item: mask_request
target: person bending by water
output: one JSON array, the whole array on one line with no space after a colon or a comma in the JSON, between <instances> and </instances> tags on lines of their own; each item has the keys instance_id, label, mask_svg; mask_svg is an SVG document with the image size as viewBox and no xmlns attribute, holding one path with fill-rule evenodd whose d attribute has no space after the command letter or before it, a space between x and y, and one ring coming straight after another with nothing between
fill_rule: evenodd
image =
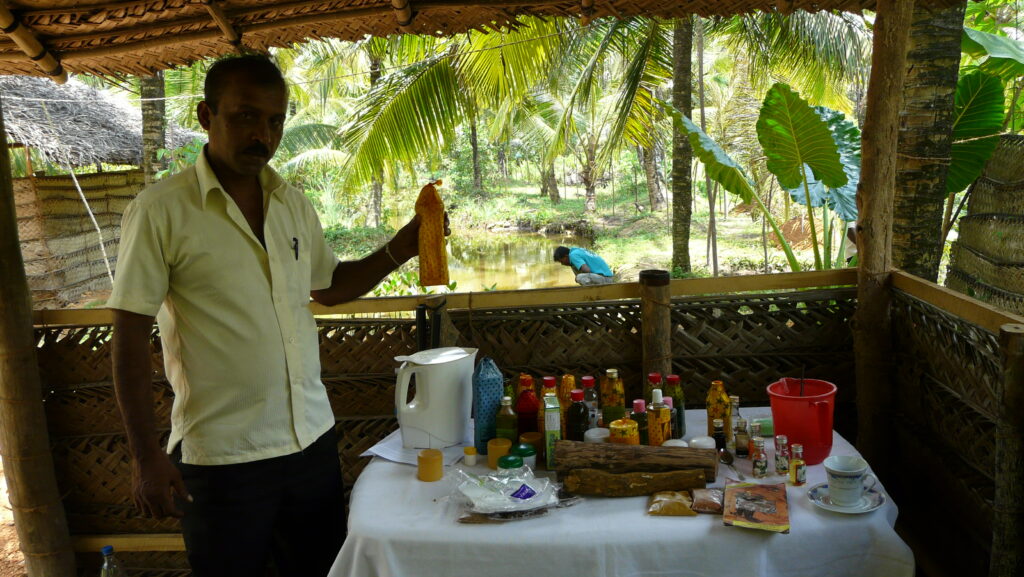
<instances>
[{"instance_id":1,"label":"person bending by water","mask_svg":"<svg viewBox=\"0 0 1024 577\"><path fill-rule=\"evenodd\" d=\"M570 248L563 246L558 246L554 251L554 260L572 269L577 283L581 285L593 285L608 284L614 282L614 275L608 265L601 257L586 249L577 247Z\"/></svg>"},{"instance_id":2,"label":"person bending by water","mask_svg":"<svg viewBox=\"0 0 1024 577\"><path fill-rule=\"evenodd\" d=\"M197 105L198 121L208 133L208 142L195 165L142 191L124 213L116 281L107 306L114 311L113 353L115 390L128 437L134 501L145 517L180 517L189 561L195 577L251 577L265 574L271 555L282 577L325 577L345 538L343 490L334 417L320 373L318 333L308 300L330 305L356 299L418 252L419 218L412 219L381 249L359 261L340 262L324 239L319 219L306 195L284 182L268 164L281 140L288 107L288 89L279 68L266 56L252 55L219 60L207 73L204 100ZM151 337L154 317L158 323L167 378L174 392L169 441L164 451L153 413Z\"/></svg>"}]
</instances>

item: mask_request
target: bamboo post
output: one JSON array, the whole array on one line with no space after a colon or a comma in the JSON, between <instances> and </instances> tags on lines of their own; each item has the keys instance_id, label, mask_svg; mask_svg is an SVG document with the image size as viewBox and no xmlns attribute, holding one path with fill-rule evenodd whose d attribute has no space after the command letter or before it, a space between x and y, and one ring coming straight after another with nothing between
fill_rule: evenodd
<instances>
[{"instance_id":1,"label":"bamboo post","mask_svg":"<svg viewBox=\"0 0 1024 577\"><path fill-rule=\"evenodd\" d=\"M0 110L0 280L0 414L0 449L17 532L25 559L27 573L31 577L65 577L76 573L68 526L56 481L42 401L32 320L31 300L18 238L9 153Z\"/></svg>"},{"instance_id":2,"label":"bamboo post","mask_svg":"<svg viewBox=\"0 0 1024 577\"><path fill-rule=\"evenodd\" d=\"M1000 330L1000 340L1003 357L1003 373L1001 402L998 408L998 420L996 430L995 465L995 489L993 519L993 539L991 549L989 577L1011 577L1024 575L1024 324L1004 324Z\"/></svg>"},{"instance_id":3,"label":"bamboo post","mask_svg":"<svg viewBox=\"0 0 1024 577\"><path fill-rule=\"evenodd\" d=\"M671 373L671 327L670 276L667 270L642 270L639 275L641 302L641 319L644 375L654 372L664 375Z\"/></svg>"},{"instance_id":4,"label":"bamboo post","mask_svg":"<svg viewBox=\"0 0 1024 577\"><path fill-rule=\"evenodd\" d=\"M879 0L873 40L874 45L864 128L862 134L862 170L856 196L859 213L857 228L858 256L858 308L852 322L856 363L858 425L856 446L882 476L890 470L887 462L892 410L891 355L890 287L893 205L896 182L896 156L903 83L913 2L905 0Z\"/></svg>"}]
</instances>

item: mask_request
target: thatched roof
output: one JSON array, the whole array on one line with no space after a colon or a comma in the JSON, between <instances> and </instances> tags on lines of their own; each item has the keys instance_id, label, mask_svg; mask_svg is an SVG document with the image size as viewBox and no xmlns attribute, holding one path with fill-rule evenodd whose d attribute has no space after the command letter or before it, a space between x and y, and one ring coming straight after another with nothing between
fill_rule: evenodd
<instances>
[{"instance_id":1,"label":"thatched roof","mask_svg":"<svg viewBox=\"0 0 1024 577\"><path fill-rule=\"evenodd\" d=\"M756 11L837 10L857 12L875 7L875 0L414 0L296 0L283 2L263 0L134 0L104 3L93 0L11 0L0 4L0 29L9 30L6 41L0 42L0 74L47 75L60 79L66 73L147 75L157 71L232 52L240 48L263 51L325 36L357 41L366 35L383 36L402 33L451 35L473 29L511 25L522 15L567 17L583 19L640 15L677 17L689 14L726 15ZM958 0L918 0L919 5L937 6L955 4Z\"/></svg>"},{"instance_id":2,"label":"thatched roof","mask_svg":"<svg viewBox=\"0 0 1024 577\"><path fill-rule=\"evenodd\" d=\"M75 80L59 86L47 79L26 77L0 77L0 98L2 102L4 121L9 143L29 146L39 151L51 161L63 165L79 166L99 162L140 166L142 151L141 111L138 106ZM202 135L172 125L167 132L167 148L178 147Z\"/></svg>"}]
</instances>

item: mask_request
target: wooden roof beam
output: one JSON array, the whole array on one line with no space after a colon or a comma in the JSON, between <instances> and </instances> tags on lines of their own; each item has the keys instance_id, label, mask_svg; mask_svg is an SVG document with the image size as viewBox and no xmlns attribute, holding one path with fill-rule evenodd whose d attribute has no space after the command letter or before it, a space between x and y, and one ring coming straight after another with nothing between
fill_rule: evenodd
<instances>
[{"instance_id":1,"label":"wooden roof beam","mask_svg":"<svg viewBox=\"0 0 1024 577\"><path fill-rule=\"evenodd\" d=\"M237 51L242 52L241 36L232 24L223 9L212 0L202 0L203 4L216 24L220 28L228 42L235 47Z\"/></svg>"},{"instance_id":2,"label":"wooden roof beam","mask_svg":"<svg viewBox=\"0 0 1024 577\"><path fill-rule=\"evenodd\" d=\"M411 25L415 15L412 9L411 0L391 0L397 22L401 30L406 33L414 33Z\"/></svg>"},{"instance_id":3,"label":"wooden roof beam","mask_svg":"<svg viewBox=\"0 0 1024 577\"><path fill-rule=\"evenodd\" d=\"M581 10L580 25L584 27L589 25L592 20L592 18L594 11L594 0L581 0Z\"/></svg>"},{"instance_id":4,"label":"wooden roof beam","mask_svg":"<svg viewBox=\"0 0 1024 577\"><path fill-rule=\"evenodd\" d=\"M62 84L66 82L68 77L60 62L47 48L43 46L30 29L23 25L19 19L12 14L5 2L0 1L0 29L17 44L20 49L45 73L57 84Z\"/></svg>"}]
</instances>

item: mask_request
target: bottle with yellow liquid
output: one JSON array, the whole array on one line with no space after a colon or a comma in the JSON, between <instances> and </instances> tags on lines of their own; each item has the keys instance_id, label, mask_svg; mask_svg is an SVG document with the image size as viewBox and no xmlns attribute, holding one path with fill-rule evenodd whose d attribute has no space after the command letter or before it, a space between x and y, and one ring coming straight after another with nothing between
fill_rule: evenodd
<instances>
[{"instance_id":1,"label":"bottle with yellow liquid","mask_svg":"<svg viewBox=\"0 0 1024 577\"><path fill-rule=\"evenodd\" d=\"M729 396L725 390L723 382L719 380L714 380L711 384L706 397L707 425L708 436L712 436L714 432L713 423L715 419L721 419L726 430L731 426L731 418L730 420L731 406Z\"/></svg>"},{"instance_id":2,"label":"bottle with yellow liquid","mask_svg":"<svg viewBox=\"0 0 1024 577\"><path fill-rule=\"evenodd\" d=\"M609 427L613 421L621 419L626 416L624 384L619 376L618 369L610 368L606 370L606 377L601 381L600 394L600 403L602 414L602 421L605 427Z\"/></svg>"}]
</instances>

